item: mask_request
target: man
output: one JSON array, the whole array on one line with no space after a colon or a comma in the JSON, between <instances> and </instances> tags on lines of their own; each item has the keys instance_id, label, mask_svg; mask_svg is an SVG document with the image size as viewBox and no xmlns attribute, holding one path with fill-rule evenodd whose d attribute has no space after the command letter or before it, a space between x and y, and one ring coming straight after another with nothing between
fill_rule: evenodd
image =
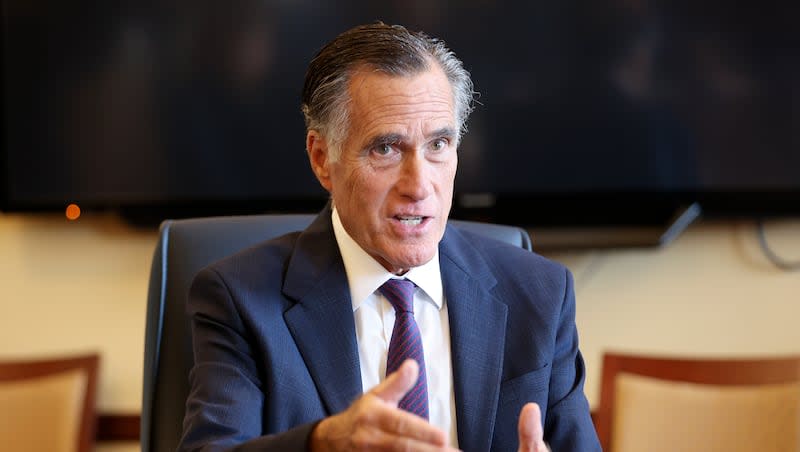
<instances>
[{"instance_id":1,"label":"man","mask_svg":"<svg viewBox=\"0 0 800 452\"><path fill-rule=\"evenodd\" d=\"M557 451L599 451L583 389L584 371L574 322L575 306L571 277L565 268L524 250L479 237L447 226L457 162L457 146L472 104L472 84L460 61L439 40L381 23L350 29L322 49L309 66L303 93L303 107L308 131L306 145L312 169L332 201L307 230L269 241L210 266L198 275L189 294L195 359L180 450L390 450L545 451L545 440Z\"/></svg>"}]
</instances>

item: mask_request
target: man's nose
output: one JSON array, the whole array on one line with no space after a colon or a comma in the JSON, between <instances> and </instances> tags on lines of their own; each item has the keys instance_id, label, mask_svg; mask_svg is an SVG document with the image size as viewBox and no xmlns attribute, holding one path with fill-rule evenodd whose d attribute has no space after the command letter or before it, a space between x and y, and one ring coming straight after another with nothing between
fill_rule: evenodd
<instances>
[{"instance_id":1,"label":"man's nose","mask_svg":"<svg viewBox=\"0 0 800 452\"><path fill-rule=\"evenodd\" d=\"M397 187L401 194L414 200L421 200L427 198L432 192L431 170L430 163L425 159L423 151L417 151L406 153L403 158L399 179L397 183Z\"/></svg>"}]
</instances>

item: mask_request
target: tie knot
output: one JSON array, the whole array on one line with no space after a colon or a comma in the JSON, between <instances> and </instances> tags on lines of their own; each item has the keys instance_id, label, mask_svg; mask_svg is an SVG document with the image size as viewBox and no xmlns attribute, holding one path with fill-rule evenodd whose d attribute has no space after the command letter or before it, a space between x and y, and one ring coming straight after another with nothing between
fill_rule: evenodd
<instances>
[{"instance_id":1,"label":"tie knot","mask_svg":"<svg viewBox=\"0 0 800 452\"><path fill-rule=\"evenodd\" d=\"M381 293L392 305L396 312L409 312L413 314L413 296L416 285L412 281L404 279L389 279L378 289Z\"/></svg>"}]
</instances>

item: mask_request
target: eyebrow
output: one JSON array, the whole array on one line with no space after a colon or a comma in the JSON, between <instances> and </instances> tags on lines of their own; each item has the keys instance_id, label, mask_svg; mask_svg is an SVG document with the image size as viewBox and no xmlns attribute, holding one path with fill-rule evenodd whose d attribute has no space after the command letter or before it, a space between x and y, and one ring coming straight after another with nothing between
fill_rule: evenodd
<instances>
[{"instance_id":1,"label":"eyebrow","mask_svg":"<svg viewBox=\"0 0 800 452\"><path fill-rule=\"evenodd\" d=\"M406 141L405 135L397 133L388 133L386 134L381 134L374 137L366 144L365 149L371 149L380 145L401 143ZM452 140L456 135L454 129L450 127L443 127L432 132L425 138L432 139L447 138Z\"/></svg>"},{"instance_id":2,"label":"eyebrow","mask_svg":"<svg viewBox=\"0 0 800 452\"><path fill-rule=\"evenodd\" d=\"M365 149L371 149L378 146L388 144L393 144L402 142L404 137L402 134L396 133L389 133L375 136L366 144Z\"/></svg>"},{"instance_id":3,"label":"eyebrow","mask_svg":"<svg viewBox=\"0 0 800 452\"><path fill-rule=\"evenodd\" d=\"M446 138L451 139L455 138L456 134L454 129L450 127L443 127L429 134L429 137L434 139L441 138Z\"/></svg>"}]
</instances>

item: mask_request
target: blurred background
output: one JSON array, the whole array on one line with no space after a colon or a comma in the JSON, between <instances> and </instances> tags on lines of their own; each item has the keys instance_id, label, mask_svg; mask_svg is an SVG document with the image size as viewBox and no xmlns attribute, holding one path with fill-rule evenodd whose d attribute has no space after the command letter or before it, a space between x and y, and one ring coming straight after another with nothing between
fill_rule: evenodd
<instances>
[{"instance_id":1,"label":"blurred background","mask_svg":"<svg viewBox=\"0 0 800 452\"><path fill-rule=\"evenodd\" d=\"M480 99L461 149L455 215L526 225L664 222L679 206L699 201L708 214L797 212L800 207L800 129L796 112L800 104L799 5L790 1L745 2L732 5L719 1L480 1L377 2L352 0L322 6L310 1L238 0L229 2L168 0L4 2L4 210L61 209L71 201L86 209L114 209L132 218L158 225L162 217L273 210L317 210L325 196L307 168L299 97L306 65L321 45L351 26L380 19L444 38L472 73Z\"/></svg>"},{"instance_id":2,"label":"blurred background","mask_svg":"<svg viewBox=\"0 0 800 452\"><path fill-rule=\"evenodd\" d=\"M309 168L304 150L304 126L299 101L306 64L323 44L353 25L381 20L442 37L465 63L481 96L460 151L453 217L517 224L532 232L535 249L570 266L577 279L579 328L589 372L586 390L591 403L596 403L601 352L610 349L686 354L763 355L799 352L800 278L794 269L800 252L800 3L785 0L726 2L719 0L533 0L433 0L316 2L311 0L120 0L112 1L2 0L3 143L0 170L0 356L21 357L98 350L102 353L99 406L102 415L136 415L140 407L145 298L158 225L164 218L263 212L314 212L326 201ZM699 206L682 235L663 240L665 232L686 206ZM137 449L134 441L101 443L98 450Z\"/></svg>"}]
</instances>

